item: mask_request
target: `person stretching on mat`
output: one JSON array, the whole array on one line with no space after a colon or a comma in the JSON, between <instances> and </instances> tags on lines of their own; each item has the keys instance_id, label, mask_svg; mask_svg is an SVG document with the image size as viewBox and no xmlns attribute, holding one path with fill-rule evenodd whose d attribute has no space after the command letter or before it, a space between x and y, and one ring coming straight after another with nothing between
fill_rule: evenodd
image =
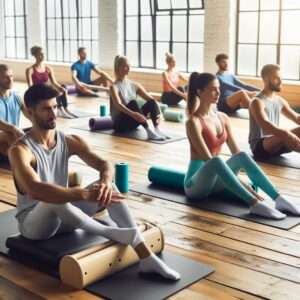
<instances>
[{"instance_id":1,"label":"person stretching on mat","mask_svg":"<svg viewBox=\"0 0 300 300\"><path fill-rule=\"evenodd\" d=\"M190 145L190 152L191 158L186 176L184 182L185 193L189 199L202 201L200 200L210 195L218 194L221 197L229 192L239 198L250 206L250 213L273 219L282 219L287 216L280 211L297 215L300 215L300 208L293 204L291 200L280 194L257 164L249 155L244 152L240 152L231 130L230 119L223 113L215 111L214 106L217 102L220 94L219 87L219 83L215 75L208 73L199 74L195 72L190 76L187 107L188 117L186 124L187 135ZM271 199L275 201L275 208L272 202L267 201L239 178L238 174L241 169L245 171L247 175L253 183L264 191ZM233 155L226 162L220 158L221 147L226 142Z\"/></svg>"},{"instance_id":2,"label":"person stretching on mat","mask_svg":"<svg viewBox=\"0 0 300 300\"><path fill-rule=\"evenodd\" d=\"M162 73L163 81L163 92L161 98L161 102L170 106L177 106L180 101L185 100L187 99L187 95L185 91L184 87L180 86L180 82L184 82L187 84L188 80L179 72L175 70L176 62L174 54L166 53L166 56L167 70Z\"/></svg>"},{"instance_id":3,"label":"person stretching on mat","mask_svg":"<svg viewBox=\"0 0 300 300\"><path fill-rule=\"evenodd\" d=\"M278 156L281 154L293 151L300 152L300 126L292 129L283 128L279 127L280 117L281 113L289 119L299 125L300 125L300 114L296 113L283 98L277 95L276 93L281 91L282 80L281 79L280 68L278 65L268 64L263 67L261 71L261 75L264 85L263 89L252 102L250 106L250 122L249 141L251 149L255 157L261 159L267 159L273 156Z\"/></svg>"},{"instance_id":4,"label":"person stretching on mat","mask_svg":"<svg viewBox=\"0 0 300 300\"><path fill-rule=\"evenodd\" d=\"M71 68L72 74L72 78L78 92L82 96L94 96L98 97L100 95L95 91L109 91L109 87L113 82L110 76L105 72L96 67L94 63L87 59L87 53L85 47L79 47L78 52L79 60L72 64ZM99 77L93 81L91 78L91 72L94 71Z\"/></svg>"},{"instance_id":5,"label":"person stretching on mat","mask_svg":"<svg viewBox=\"0 0 300 300\"><path fill-rule=\"evenodd\" d=\"M32 128L9 149L9 157L17 190L17 219L20 232L24 237L33 240L43 240L48 239L58 233L69 232L79 228L93 234L101 235L116 242L132 246L140 258L140 272L155 272L168 279L178 280L181 276L162 261L147 247L139 230L122 195L112 186L113 170L109 163L96 155L81 137L74 135L66 135L60 131L56 130L56 120L57 104L55 99L59 93L52 87L44 84L31 86L26 92L24 97L26 106L33 124ZM77 155L91 167L101 172L99 182L86 188L76 187L68 187L68 160L72 155ZM102 208L106 208L112 220L118 226L106 226L96 221L91 217Z\"/></svg>"},{"instance_id":6,"label":"person stretching on mat","mask_svg":"<svg viewBox=\"0 0 300 300\"><path fill-rule=\"evenodd\" d=\"M241 108L248 108L251 101L256 95L259 90L258 88L250 85L248 85L237 79L237 77L232 74L228 73L228 56L225 54L218 54L215 59L215 61L218 66L217 76L220 83L220 98L217 104L218 110L228 114L234 113L236 111Z\"/></svg>"},{"instance_id":7,"label":"person stretching on mat","mask_svg":"<svg viewBox=\"0 0 300 300\"><path fill-rule=\"evenodd\" d=\"M35 84L47 83L50 81L51 85L55 88L60 92L59 96L57 97L58 109L58 117L74 118L78 117L70 111L68 109L67 91L63 86L56 81L53 69L49 66L44 63L44 53L42 47L37 46L33 46L30 50L32 55L35 59L35 63L26 69L26 77L27 83L29 87Z\"/></svg>"},{"instance_id":8,"label":"person stretching on mat","mask_svg":"<svg viewBox=\"0 0 300 300\"><path fill-rule=\"evenodd\" d=\"M140 124L144 127L150 140L164 140L170 138L159 129L160 111L158 104L152 96L148 94L144 87L137 83L126 78L130 70L130 66L128 60L125 56L116 55L114 63L114 68L116 80L110 89L110 105L111 115L114 125L114 130L121 132L133 130L137 128ZM136 101L138 95L147 101L140 109ZM149 114L154 127L154 131L150 129L147 118Z\"/></svg>"},{"instance_id":9,"label":"person stretching on mat","mask_svg":"<svg viewBox=\"0 0 300 300\"><path fill-rule=\"evenodd\" d=\"M11 144L19 138L23 136L24 134L23 130L19 128L20 115L21 110L25 116L28 117L25 107L22 102L20 97L12 90L13 82L13 72L8 66L4 64L0 64L0 158L7 160L7 152Z\"/></svg>"}]
</instances>

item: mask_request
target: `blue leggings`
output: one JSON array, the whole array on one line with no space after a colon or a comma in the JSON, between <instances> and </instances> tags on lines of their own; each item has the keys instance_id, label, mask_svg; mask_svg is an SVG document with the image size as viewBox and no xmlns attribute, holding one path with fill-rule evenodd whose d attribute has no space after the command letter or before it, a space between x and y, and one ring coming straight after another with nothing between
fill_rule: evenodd
<instances>
[{"instance_id":1,"label":"blue leggings","mask_svg":"<svg viewBox=\"0 0 300 300\"><path fill-rule=\"evenodd\" d=\"M264 173L250 156L243 152L239 152L225 162L220 157L214 157L208 161L198 160L191 160L188 171L185 178L184 186L187 197L191 199L198 199L205 198L210 195L226 191L229 191L249 204L253 201L254 196L242 185L237 176L237 175L242 168L254 184L259 187L269 196L274 200L279 194L276 189Z\"/></svg>"}]
</instances>

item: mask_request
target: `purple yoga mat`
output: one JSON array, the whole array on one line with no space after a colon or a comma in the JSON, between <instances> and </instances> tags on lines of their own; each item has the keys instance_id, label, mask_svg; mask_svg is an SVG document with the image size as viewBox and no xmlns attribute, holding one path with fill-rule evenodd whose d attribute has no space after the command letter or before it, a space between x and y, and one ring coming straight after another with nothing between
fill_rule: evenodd
<instances>
[{"instance_id":1,"label":"purple yoga mat","mask_svg":"<svg viewBox=\"0 0 300 300\"><path fill-rule=\"evenodd\" d=\"M91 118L89 121L89 125L91 131L95 130L112 129L113 127L113 122L110 116L105 116L107 117Z\"/></svg>"},{"instance_id":2,"label":"purple yoga mat","mask_svg":"<svg viewBox=\"0 0 300 300\"><path fill-rule=\"evenodd\" d=\"M66 87L68 94L76 94L77 93L77 89L75 85L66 85Z\"/></svg>"}]
</instances>

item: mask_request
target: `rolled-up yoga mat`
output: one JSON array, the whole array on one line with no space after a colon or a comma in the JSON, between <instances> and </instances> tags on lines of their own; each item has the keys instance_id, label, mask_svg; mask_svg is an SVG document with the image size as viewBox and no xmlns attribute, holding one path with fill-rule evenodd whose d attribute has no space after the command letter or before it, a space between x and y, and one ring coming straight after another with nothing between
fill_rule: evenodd
<instances>
[{"instance_id":1,"label":"rolled-up yoga mat","mask_svg":"<svg viewBox=\"0 0 300 300\"><path fill-rule=\"evenodd\" d=\"M164 112L168 109L168 105L167 104L159 103L159 106L162 113L164 114Z\"/></svg>"},{"instance_id":2,"label":"rolled-up yoga mat","mask_svg":"<svg viewBox=\"0 0 300 300\"><path fill-rule=\"evenodd\" d=\"M139 259L132 247L119 244L112 244L109 242L102 245L92 247L72 255L67 255L62 258L60 262L59 269L60 277L63 283L67 284L77 289L81 289L93 282L97 281L138 262ZM146 223L146 228L143 234L146 245L155 253L160 253L164 247L164 239L163 232L157 227Z\"/></svg>"},{"instance_id":3,"label":"rolled-up yoga mat","mask_svg":"<svg viewBox=\"0 0 300 300\"><path fill-rule=\"evenodd\" d=\"M101 117L103 117L107 115L107 105L104 104L103 106L103 104L99 106L99 113Z\"/></svg>"},{"instance_id":4,"label":"rolled-up yoga mat","mask_svg":"<svg viewBox=\"0 0 300 300\"><path fill-rule=\"evenodd\" d=\"M158 102L158 104L162 113L164 113L164 111L169 107L167 106L169 105L165 104ZM140 98L136 98L138 99L136 100L139 107L140 109L146 102L146 101Z\"/></svg>"},{"instance_id":5,"label":"rolled-up yoga mat","mask_svg":"<svg viewBox=\"0 0 300 300\"><path fill-rule=\"evenodd\" d=\"M127 163L118 163L116 164L115 165L115 183L117 187L121 193L127 193L129 189L129 167Z\"/></svg>"},{"instance_id":6,"label":"rolled-up yoga mat","mask_svg":"<svg viewBox=\"0 0 300 300\"><path fill-rule=\"evenodd\" d=\"M160 185L166 187L175 188L179 190L183 190L184 188L184 184L185 172L163 167L158 166L154 166L149 169L148 173L148 177L149 181L156 185Z\"/></svg>"},{"instance_id":7,"label":"rolled-up yoga mat","mask_svg":"<svg viewBox=\"0 0 300 300\"><path fill-rule=\"evenodd\" d=\"M179 122L183 122L184 118L184 113L182 112L168 110L166 109L163 114L166 121Z\"/></svg>"},{"instance_id":8,"label":"rolled-up yoga mat","mask_svg":"<svg viewBox=\"0 0 300 300\"><path fill-rule=\"evenodd\" d=\"M65 87L67 91L68 94L76 94L77 93L77 89L75 85L66 85Z\"/></svg>"},{"instance_id":9,"label":"rolled-up yoga mat","mask_svg":"<svg viewBox=\"0 0 300 300\"><path fill-rule=\"evenodd\" d=\"M89 121L89 126L91 131L97 130L112 129L113 127L113 122L110 116L106 116L106 117L95 118L91 118Z\"/></svg>"}]
</instances>

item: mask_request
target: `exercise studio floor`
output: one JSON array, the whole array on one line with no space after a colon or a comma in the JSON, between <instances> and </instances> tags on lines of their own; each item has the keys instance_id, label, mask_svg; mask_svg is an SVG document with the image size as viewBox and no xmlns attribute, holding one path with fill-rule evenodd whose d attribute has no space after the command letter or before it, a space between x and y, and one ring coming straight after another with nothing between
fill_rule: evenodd
<instances>
[{"instance_id":1,"label":"exercise studio floor","mask_svg":"<svg viewBox=\"0 0 300 300\"><path fill-rule=\"evenodd\" d=\"M137 220L145 220L159 224L165 232L167 249L211 266L216 270L213 274L175 295L171 299L207 300L212 299L232 300L237 299L299 299L300 289L300 225L286 231L236 218L192 208L187 206L129 192L127 198L131 209ZM172 167L184 170L188 164L189 152L187 140L161 145L96 133L70 128L83 119L70 120L58 118L58 128L68 133L78 134L86 140L96 152L113 163L125 161L130 165L130 184L145 181L149 167L156 164ZM57 279L1 256L0 261L0 299L20 299L24 300L47 299L67 299L90 300L99 298L85 291L75 291L63 285ZM260 164L271 179L282 192L296 197L300 195L300 169L281 167L265 164ZM11 174L8 170L0 169L0 211L5 211L14 207L16 202L16 193ZM99 104L108 103L108 98L85 98L69 97L72 101L70 108L90 112L99 112ZM248 120L232 118L235 135L241 143L247 142ZM71 170L80 170L84 175L84 181L88 182L96 175L78 159L73 157L70 166ZM162 127L177 133L184 133L184 123L164 122ZM26 86L22 83L15 83L15 89L22 92ZM29 125L28 121L22 120L24 127ZM283 125L290 126L286 120Z\"/></svg>"}]
</instances>

